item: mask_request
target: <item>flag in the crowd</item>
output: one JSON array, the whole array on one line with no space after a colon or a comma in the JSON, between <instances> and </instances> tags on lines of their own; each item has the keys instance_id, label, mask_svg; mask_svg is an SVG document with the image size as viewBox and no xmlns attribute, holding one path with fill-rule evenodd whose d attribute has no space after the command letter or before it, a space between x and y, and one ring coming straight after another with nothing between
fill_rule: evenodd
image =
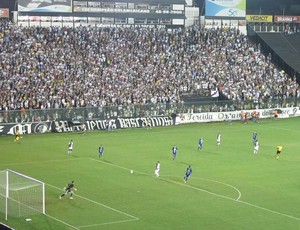
<instances>
[{"instance_id":1,"label":"flag in the crowd","mask_svg":"<svg viewBox=\"0 0 300 230\"><path fill-rule=\"evenodd\" d=\"M215 90L211 90L211 97L215 97L213 98L219 97L219 92L216 88Z\"/></svg>"}]
</instances>

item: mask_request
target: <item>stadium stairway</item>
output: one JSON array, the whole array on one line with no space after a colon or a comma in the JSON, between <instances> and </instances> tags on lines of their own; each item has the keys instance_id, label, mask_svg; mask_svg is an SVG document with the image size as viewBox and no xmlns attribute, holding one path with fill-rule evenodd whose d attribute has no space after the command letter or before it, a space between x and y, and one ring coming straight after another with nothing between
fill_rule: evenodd
<instances>
[{"instance_id":1,"label":"stadium stairway","mask_svg":"<svg viewBox=\"0 0 300 230\"><path fill-rule=\"evenodd\" d=\"M272 57L277 56L288 66L295 71L292 72L299 74L300 72L300 33L293 34L273 33L256 33L273 52Z\"/></svg>"}]
</instances>

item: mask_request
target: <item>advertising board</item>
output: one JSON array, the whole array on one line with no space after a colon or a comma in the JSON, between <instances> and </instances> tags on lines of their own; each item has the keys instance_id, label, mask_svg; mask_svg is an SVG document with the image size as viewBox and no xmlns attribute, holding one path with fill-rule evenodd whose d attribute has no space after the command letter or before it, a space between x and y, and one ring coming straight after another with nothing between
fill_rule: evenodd
<instances>
[{"instance_id":1,"label":"advertising board","mask_svg":"<svg viewBox=\"0 0 300 230\"><path fill-rule=\"evenodd\" d=\"M221 17L244 18L246 15L246 0L206 0L205 11L205 16L208 17Z\"/></svg>"},{"instance_id":2,"label":"advertising board","mask_svg":"<svg viewBox=\"0 0 300 230\"><path fill-rule=\"evenodd\" d=\"M18 11L21 12L68 12L72 13L72 0L23 0L19 0L18 3Z\"/></svg>"}]
</instances>

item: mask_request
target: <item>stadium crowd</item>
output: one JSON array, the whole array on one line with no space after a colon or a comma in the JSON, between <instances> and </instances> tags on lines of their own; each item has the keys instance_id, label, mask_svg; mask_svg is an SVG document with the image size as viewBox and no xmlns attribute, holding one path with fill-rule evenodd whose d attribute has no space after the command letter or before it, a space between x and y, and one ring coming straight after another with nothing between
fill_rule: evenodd
<instances>
[{"instance_id":1,"label":"stadium crowd","mask_svg":"<svg viewBox=\"0 0 300 230\"><path fill-rule=\"evenodd\" d=\"M75 28L43 27L21 27L11 24L3 19L0 24L0 81L1 85L0 100L0 110L40 109L78 107L101 107L105 106L156 103L176 103L181 102L181 94L199 94L206 90L213 92L218 91L230 99L235 100L257 100L269 98L281 98L300 97L300 89L298 83L283 71L278 70L271 61L269 57L264 56L260 51L259 46L250 43L245 35L239 33L235 30L221 28L217 29L208 29L197 27L176 30L171 32L164 29L144 28L107 27L103 28L88 26L82 26Z\"/></svg>"}]
</instances>

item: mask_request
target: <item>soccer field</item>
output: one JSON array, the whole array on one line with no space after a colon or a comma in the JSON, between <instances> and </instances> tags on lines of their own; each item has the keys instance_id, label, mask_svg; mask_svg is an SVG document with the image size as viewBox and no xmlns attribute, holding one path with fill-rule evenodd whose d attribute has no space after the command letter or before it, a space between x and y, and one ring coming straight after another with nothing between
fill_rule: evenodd
<instances>
[{"instance_id":1,"label":"soccer field","mask_svg":"<svg viewBox=\"0 0 300 230\"><path fill-rule=\"evenodd\" d=\"M259 229L299 229L300 223L300 185L299 181L300 157L299 146L300 134L299 118L290 119L268 119L246 125L236 122L231 125L224 123L213 123L182 125L178 126L118 130L110 132L105 131L91 132L84 135L80 133L47 134L39 135L25 135L18 144L11 135L0 137L1 152L0 170L10 169L42 181L46 183L46 216L42 214L17 218L8 216L8 221L5 221L4 207L1 205L0 221L16 229L32 230L75 229L94 230L99 229L110 230L114 229L130 230L153 229L157 230L176 229L220 229L224 230ZM77 190L72 201L68 196L59 199L64 187L74 179ZM253 155L252 133L257 131L260 144L259 154ZM192 166L193 172L186 184L182 181L188 164ZM159 160L161 164L160 177L154 177L155 164ZM279 159L275 159L276 147L280 144L284 147ZM67 155L68 143L72 139L74 143L73 154ZM178 148L177 158L173 161L171 149L176 144ZM197 148L199 137L204 138L204 147L200 152ZM98 148L101 143L104 147L104 157L98 158ZM218 132L222 133L221 145L217 147L216 138ZM25 221L26 217L33 220Z\"/></svg>"}]
</instances>

